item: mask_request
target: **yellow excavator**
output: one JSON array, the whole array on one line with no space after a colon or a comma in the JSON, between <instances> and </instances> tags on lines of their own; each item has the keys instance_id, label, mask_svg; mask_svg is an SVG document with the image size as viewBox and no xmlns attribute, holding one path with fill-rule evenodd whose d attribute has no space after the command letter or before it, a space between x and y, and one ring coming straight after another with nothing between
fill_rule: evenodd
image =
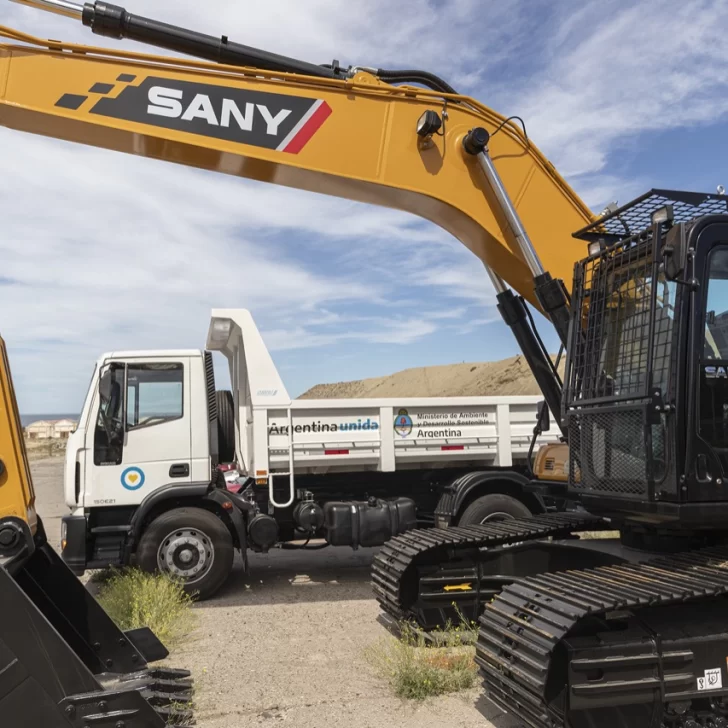
<instances>
[{"instance_id":1,"label":"yellow excavator","mask_svg":"<svg viewBox=\"0 0 728 728\"><path fill-rule=\"evenodd\" d=\"M458 494L442 498L434 529L409 531L389 541L375 560L372 581L385 614L431 630L459 613L480 620L477 657L488 699L534 728L622 726L728 727L728 623L725 612L728 589L728 495L724 483L727 468L728 347L722 346L726 317L720 291L728 277L728 212L725 195L656 190L596 218L527 137L519 118L501 116L429 72L307 63L142 17L105 2L78 4L69 0L24 0L26 4L71 17L102 36L135 40L203 60L104 49L42 39L2 26L0 34L0 124L23 131L409 211L442 226L480 258L491 278L503 318L514 332L541 390L563 436L563 443L536 455L534 488L551 488L574 503L568 512L465 527L449 527ZM0 629L0 658L14 635L6 665L23 658L34 642L48 656L42 664L26 660L27 681L49 706L41 725L83 725L73 712L95 699L94 725L104 725L108 691L127 701L134 691L104 684L98 663L79 690L67 687L45 641L53 639L70 661L87 655L91 625L105 621L85 595L75 604L59 601L55 623L43 610L45 585L68 575L47 546L35 518L16 418L2 424L14 433L17 473L6 481L16 509L0 521L17 551L3 570L0 600L25 600L27 620L4 608ZM552 322L567 353L563 384L536 331L526 303L537 307ZM35 707L0 671L0 708L10 704L12 725L32 725ZM151 634L118 638L137 648L139 662L160 651ZM622 542L581 539L581 532L619 528ZM150 725L134 714L115 724L134 728ZM123 672L127 666L113 662L108 670Z\"/></svg>"}]
</instances>

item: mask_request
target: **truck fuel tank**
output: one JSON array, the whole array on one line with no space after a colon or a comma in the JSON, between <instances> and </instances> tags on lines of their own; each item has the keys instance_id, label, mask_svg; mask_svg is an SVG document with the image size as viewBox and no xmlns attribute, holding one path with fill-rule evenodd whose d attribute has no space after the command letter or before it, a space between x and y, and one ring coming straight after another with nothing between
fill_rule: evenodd
<instances>
[{"instance_id":1,"label":"truck fuel tank","mask_svg":"<svg viewBox=\"0 0 728 728\"><path fill-rule=\"evenodd\" d=\"M415 527L417 522L415 502L408 498L401 497L393 500L386 500L371 498L367 501L329 502L324 505L324 523L326 531L326 541L335 546L348 545L356 549L361 546L366 547L380 546L393 537Z\"/></svg>"}]
</instances>

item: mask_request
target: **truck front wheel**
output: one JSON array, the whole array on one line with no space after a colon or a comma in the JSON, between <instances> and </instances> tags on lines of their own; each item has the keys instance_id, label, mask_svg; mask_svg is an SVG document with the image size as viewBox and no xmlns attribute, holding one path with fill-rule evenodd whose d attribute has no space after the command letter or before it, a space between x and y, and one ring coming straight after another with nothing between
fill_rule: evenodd
<instances>
[{"instance_id":1,"label":"truck front wheel","mask_svg":"<svg viewBox=\"0 0 728 728\"><path fill-rule=\"evenodd\" d=\"M148 572L160 571L183 580L185 592L201 600L207 599L215 593L227 579L232 569L234 550L231 535L224 523L214 513L198 508L177 508L160 515L146 529L140 541L137 553L139 567Z\"/></svg>"},{"instance_id":2,"label":"truck front wheel","mask_svg":"<svg viewBox=\"0 0 728 728\"><path fill-rule=\"evenodd\" d=\"M530 511L522 502L508 495L497 493L492 493L477 498L465 509L458 520L458 526L481 524L518 518L526 518L532 515Z\"/></svg>"}]
</instances>

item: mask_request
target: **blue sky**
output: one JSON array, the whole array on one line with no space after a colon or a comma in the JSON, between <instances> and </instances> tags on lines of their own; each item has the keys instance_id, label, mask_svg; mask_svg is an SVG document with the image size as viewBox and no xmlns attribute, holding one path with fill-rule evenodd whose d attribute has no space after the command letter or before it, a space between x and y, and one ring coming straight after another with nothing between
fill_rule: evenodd
<instances>
[{"instance_id":1,"label":"blue sky","mask_svg":"<svg viewBox=\"0 0 728 728\"><path fill-rule=\"evenodd\" d=\"M247 307L253 312L291 394L297 395L315 383L381 375L406 367L504 358L517 352L514 341L495 311L493 294L479 261L444 231L406 214L98 150L0 129L3 171L0 181L2 333L8 343L21 412L74 412L80 408L94 359L106 349L203 347L211 307ZM728 2L692 1L611 2L452 0L367 0L342 5L338 0L279 0L275 3L160 0L125 0L127 10L318 63L339 59L343 64L426 68L502 113L523 116L530 135L589 205L597 211L613 199L623 203L652 186L710 191L728 182ZM70 20L2 1L0 22L37 35L113 46Z\"/></svg>"}]
</instances>

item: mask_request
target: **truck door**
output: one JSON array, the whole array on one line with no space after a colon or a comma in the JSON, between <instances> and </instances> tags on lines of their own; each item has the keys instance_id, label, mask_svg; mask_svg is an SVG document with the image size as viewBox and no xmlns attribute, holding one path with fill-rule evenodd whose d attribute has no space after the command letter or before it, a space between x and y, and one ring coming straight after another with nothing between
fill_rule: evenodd
<instances>
[{"instance_id":1,"label":"truck door","mask_svg":"<svg viewBox=\"0 0 728 728\"><path fill-rule=\"evenodd\" d=\"M84 501L85 506L138 504L151 492L164 485L190 483L191 453L190 368L188 359L182 357L178 360L109 362L101 373L93 410L92 425L88 430L87 485Z\"/></svg>"}]
</instances>

